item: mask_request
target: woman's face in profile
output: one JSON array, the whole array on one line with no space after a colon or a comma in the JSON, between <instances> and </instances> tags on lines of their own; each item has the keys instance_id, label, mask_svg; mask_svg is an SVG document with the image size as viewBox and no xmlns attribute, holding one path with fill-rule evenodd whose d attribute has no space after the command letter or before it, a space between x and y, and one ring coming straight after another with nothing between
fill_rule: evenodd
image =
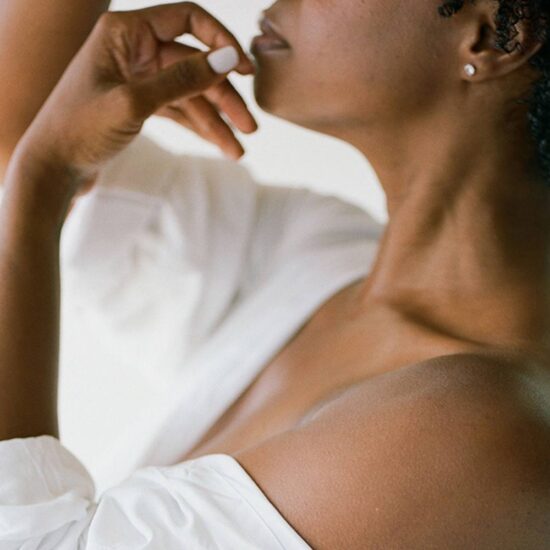
<instances>
[{"instance_id":1,"label":"woman's face in profile","mask_svg":"<svg viewBox=\"0 0 550 550\"><path fill-rule=\"evenodd\" d=\"M460 66L456 53L458 34L456 25L438 14L437 8L443 0L416 0L409 2L398 0L278 0L264 12L278 32L290 45L289 49L253 52L257 65L254 86L255 100L264 111L313 130L336 134L356 126L397 123L414 116L421 116L426 109L434 109L448 87L454 73L457 83Z\"/></svg>"}]
</instances>

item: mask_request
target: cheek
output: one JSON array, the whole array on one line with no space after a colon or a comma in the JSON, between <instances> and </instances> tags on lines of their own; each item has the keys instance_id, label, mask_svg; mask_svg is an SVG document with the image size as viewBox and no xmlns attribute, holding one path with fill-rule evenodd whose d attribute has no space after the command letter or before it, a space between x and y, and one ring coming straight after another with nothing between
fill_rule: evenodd
<instances>
[{"instance_id":1,"label":"cheek","mask_svg":"<svg viewBox=\"0 0 550 550\"><path fill-rule=\"evenodd\" d=\"M365 106L365 102L375 102L377 96L386 94L401 71L399 66L403 59L398 45L386 36L382 36L372 25L361 25L358 21L338 20L328 26L326 18L308 24L308 32L301 35L293 53L292 74L296 89L309 89L314 103L320 103L334 113L344 113L347 109L352 117L357 106Z\"/></svg>"},{"instance_id":2,"label":"cheek","mask_svg":"<svg viewBox=\"0 0 550 550\"><path fill-rule=\"evenodd\" d=\"M297 88L308 87L315 98L326 98L334 94L342 95L342 84L346 84L363 79L368 82L369 77L365 70L369 65L369 54L366 50L368 41L354 29L350 29L345 20L339 19L331 21L326 14L321 14L317 17L313 14L308 13L307 25L303 26L303 31L293 43L292 78Z\"/></svg>"},{"instance_id":3,"label":"cheek","mask_svg":"<svg viewBox=\"0 0 550 550\"><path fill-rule=\"evenodd\" d=\"M433 106L448 74L448 55L437 49L434 37L425 28L400 20L396 14L392 19L385 20L381 17L364 20L340 20L329 26L320 21L311 25L311 29L300 42L296 51L296 77L300 87L309 86L315 96L335 113L352 118L358 115L376 114L379 119L393 116L397 113L404 115L407 110L415 113Z\"/></svg>"}]
</instances>

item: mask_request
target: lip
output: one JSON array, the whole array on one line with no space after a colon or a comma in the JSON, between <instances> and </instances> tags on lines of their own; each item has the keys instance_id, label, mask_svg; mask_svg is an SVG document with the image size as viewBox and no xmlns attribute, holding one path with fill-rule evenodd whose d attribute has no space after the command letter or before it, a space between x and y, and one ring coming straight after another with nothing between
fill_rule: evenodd
<instances>
[{"instance_id":1,"label":"lip","mask_svg":"<svg viewBox=\"0 0 550 550\"><path fill-rule=\"evenodd\" d=\"M253 54L257 54L262 52L281 51L288 51L290 48L278 39L271 36L265 35L262 34L254 37L250 45L250 52Z\"/></svg>"},{"instance_id":2,"label":"lip","mask_svg":"<svg viewBox=\"0 0 550 550\"><path fill-rule=\"evenodd\" d=\"M258 36L262 37L264 36L269 38L274 44L279 43L281 48L288 48L291 46L288 42L281 34L278 30L274 22L272 21L264 14L259 23L259 27L263 34ZM268 41L265 37L264 41Z\"/></svg>"}]
</instances>

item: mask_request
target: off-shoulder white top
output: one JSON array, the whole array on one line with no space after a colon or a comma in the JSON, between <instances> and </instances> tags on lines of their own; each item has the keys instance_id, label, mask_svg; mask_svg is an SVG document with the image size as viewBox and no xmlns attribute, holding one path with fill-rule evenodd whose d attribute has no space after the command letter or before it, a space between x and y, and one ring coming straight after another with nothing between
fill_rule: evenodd
<instances>
[{"instance_id":1,"label":"off-shoulder white top","mask_svg":"<svg viewBox=\"0 0 550 550\"><path fill-rule=\"evenodd\" d=\"M248 386L261 370L320 305L342 288L369 273L384 227L364 210L341 199L304 188L262 184L254 180L246 168L228 160L170 153L142 134L104 168L93 192L79 200L66 222L62 236L62 341L82 337L83 347L93 346L94 340L108 346L154 383L163 384L163 409L136 411L135 422L103 454L105 463L94 480L82 462L55 437L45 436L0 441L0 550L31 549L301 549L310 547L271 503L234 458L221 453L177 463Z\"/></svg>"}]
</instances>

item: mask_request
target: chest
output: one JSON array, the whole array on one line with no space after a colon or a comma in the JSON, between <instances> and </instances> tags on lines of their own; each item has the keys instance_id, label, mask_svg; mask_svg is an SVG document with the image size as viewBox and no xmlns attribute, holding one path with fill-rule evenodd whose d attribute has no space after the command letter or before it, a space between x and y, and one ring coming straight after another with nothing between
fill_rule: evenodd
<instances>
[{"instance_id":1,"label":"chest","mask_svg":"<svg viewBox=\"0 0 550 550\"><path fill-rule=\"evenodd\" d=\"M391 368L400 361L409 359L402 356L399 349L407 349L409 355L414 348L410 345L395 347L395 342L413 342L415 337L410 328L398 320L384 313L373 310L369 317L355 315L353 305L360 287L355 283L340 291L318 309L283 348L273 357L247 389L211 427L200 440L180 461L212 453L232 453L296 426L329 401L336 398L355 384Z\"/></svg>"}]
</instances>

